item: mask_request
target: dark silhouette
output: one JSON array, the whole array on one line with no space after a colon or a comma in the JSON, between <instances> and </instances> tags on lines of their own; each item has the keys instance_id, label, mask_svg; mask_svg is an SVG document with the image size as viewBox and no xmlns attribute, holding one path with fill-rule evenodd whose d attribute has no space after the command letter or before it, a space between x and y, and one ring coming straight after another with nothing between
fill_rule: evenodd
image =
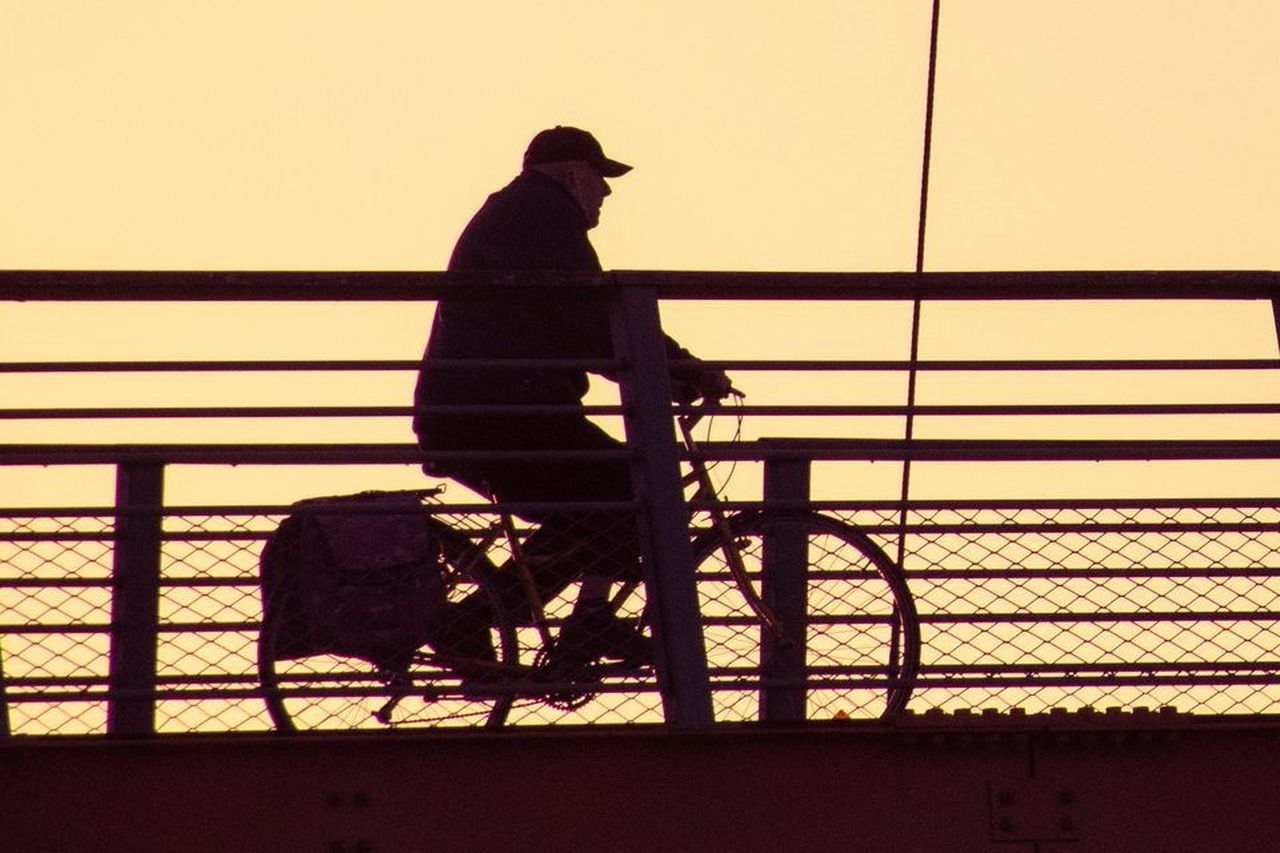
<instances>
[{"instance_id":1,"label":"dark silhouette","mask_svg":"<svg viewBox=\"0 0 1280 853\"><path fill-rule=\"evenodd\" d=\"M580 407L589 382L585 369L529 367L475 370L431 369L435 359L606 359L612 356L609 310L604 300L583 299L579 291L513 289L494 298L449 297L439 301L416 390L414 428L423 450L587 450L616 448L621 445L579 411L517 414L453 413L432 411L439 404L524 404ZM631 167L606 157L596 138L581 129L560 126L536 134L524 156L522 172L508 185L490 196L466 227L451 256L449 271L522 271L597 272L602 269L587 232L598 224L601 204L611 191L606 179L624 175ZM639 577L637 536L633 517L601 511L525 512L540 527L524 542L524 554L543 600L555 596L575 580L582 579L580 596L556 643L555 653L576 664L608 658L644 663L651 657L647 642L635 626L617 617L608 602L611 583ZM539 502L631 500L630 468L625 459L572 460L531 457L527 459L424 465L429 473L448 476L501 501ZM475 597L462 603L449 625L436 630L430 640L439 652L491 660L488 602ZM682 399L725 397L731 387L726 374L695 362L673 367L673 392ZM518 621L530 619L528 600L513 573L505 573L503 601ZM667 337L668 355L674 359L691 359L689 353Z\"/></svg>"}]
</instances>

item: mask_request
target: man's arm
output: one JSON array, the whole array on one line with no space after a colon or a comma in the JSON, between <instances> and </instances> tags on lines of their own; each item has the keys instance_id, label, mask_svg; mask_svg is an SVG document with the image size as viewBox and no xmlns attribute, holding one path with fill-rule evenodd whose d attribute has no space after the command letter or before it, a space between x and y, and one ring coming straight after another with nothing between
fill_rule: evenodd
<instances>
[{"instance_id":1,"label":"man's arm","mask_svg":"<svg viewBox=\"0 0 1280 853\"><path fill-rule=\"evenodd\" d=\"M717 400L727 397L732 386L729 377L721 370L708 366L689 352L668 335L664 335L664 343L672 384L672 396L679 401L688 402L701 397ZM573 326L580 331L575 340L582 347L578 354L584 357L607 358L612 355L612 339L607 321L607 309L602 305L596 319L590 322L580 317ZM616 370L601 369L594 372L616 383L619 379Z\"/></svg>"}]
</instances>

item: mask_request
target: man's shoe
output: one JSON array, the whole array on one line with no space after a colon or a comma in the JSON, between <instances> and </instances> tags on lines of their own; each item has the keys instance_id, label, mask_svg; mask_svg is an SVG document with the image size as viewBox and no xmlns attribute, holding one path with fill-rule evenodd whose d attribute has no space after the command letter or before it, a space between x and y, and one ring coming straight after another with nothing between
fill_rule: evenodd
<instances>
[{"instance_id":1,"label":"man's shoe","mask_svg":"<svg viewBox=\"0 0 1280 853\"><path fill-rule=\"evenodd\" d=\"M641 634L633 622L619 618L607 602L591 602L578 605L563 624L555 644L553 656L556 660L573 665L585 665L600 659L616 660L639 666L650 664L653 660L650 640Z\"/></svg>"}]
</instances>

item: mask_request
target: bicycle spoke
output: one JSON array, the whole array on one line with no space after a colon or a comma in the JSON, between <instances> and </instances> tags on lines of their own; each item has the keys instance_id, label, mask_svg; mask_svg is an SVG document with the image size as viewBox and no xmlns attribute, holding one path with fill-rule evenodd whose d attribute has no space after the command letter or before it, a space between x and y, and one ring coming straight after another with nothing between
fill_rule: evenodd
<instances>
[{"instance_id":1,"label":"bicycle spoke","mask_svg":"<svg viewBox=\"0 0 1280 853\"><path fill-rule=\"evenodd\" d=\"M884 718L900 712L908 699L919 655L918 628L908 589L897 566L864 534L836 519L814 514L771 515L763 513L745 513L726 519L735 548L730 549L716 528L702 533L695 541L700 593L718 715L721 719L799 719L837 713L849 717ZM772 559L782 563L766 566L765 543L774 537L779 543ZM777 627L757 608L756 601L766 602ZM797 585L794 572L805 573Z\"/></svg>"}]
</instances>

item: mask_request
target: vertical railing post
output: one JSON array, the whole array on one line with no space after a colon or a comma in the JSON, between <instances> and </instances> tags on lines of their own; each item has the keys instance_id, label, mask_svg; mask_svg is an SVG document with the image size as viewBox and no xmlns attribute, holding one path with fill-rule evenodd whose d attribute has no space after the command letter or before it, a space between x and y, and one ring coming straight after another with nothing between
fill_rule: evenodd
<instances>
[{"instance_id":1,"label":"vertical railing post","mask_svg":"<svg viewBox=\"0 0 1280 853\"><path fill-rule=\"evenodd\" d=\"M10 734L9 710L3 664L3 634L0 634L0 737L4 737Z\"/></svg>"},{"instance_id":2,"label":"vertical railing post","mask_svg":"<svg viewBox=\"0 0 1280 853\"><path fill-rule=\"evenodd\" d=\"M689 532L689 514L682 487L675 430L671 410L671 384L655 289L647 287L626 287L617 292L613 313L614 354L623 363L619 373L627 442L634 454L632 466L633 488L640 506L639 528L647 571L646 582L654 617L652 628L657 649L657 670L665 717L673 727L692 728L707 726L714 721Z\"/></svg>"},{"instance_id":3,"label":"vertical railing post","mask_svg":"<svg viewBox=\"0 0 1280 853\"><path fill-rule=\"evenodd\" d=\"M163 464L156 461L122 462L117 468L116 507L109 682L110 694L107 725L108 735L146 735L154 732L154 699L157 647L163 488Z\"/></svg>"},{"instance_id":4,"label":"vertical railing post","mask_svg":"<svg viewBox=\"0 0 1280 853\"><path fill-rule=\"evenodd\" d=\"M762 552L762 597L782 626L782 635L770 630L761 630L761 720L769 722L799 721L805 719L806 703L805 670L807 643L807 596L808 538L804 525L798 524L772 527L764 536ZM763 495L766 509L770 502L800 502L809 500L810 478L810 459L767 459L764 468Z\"/></svg>"}]
</instances>

